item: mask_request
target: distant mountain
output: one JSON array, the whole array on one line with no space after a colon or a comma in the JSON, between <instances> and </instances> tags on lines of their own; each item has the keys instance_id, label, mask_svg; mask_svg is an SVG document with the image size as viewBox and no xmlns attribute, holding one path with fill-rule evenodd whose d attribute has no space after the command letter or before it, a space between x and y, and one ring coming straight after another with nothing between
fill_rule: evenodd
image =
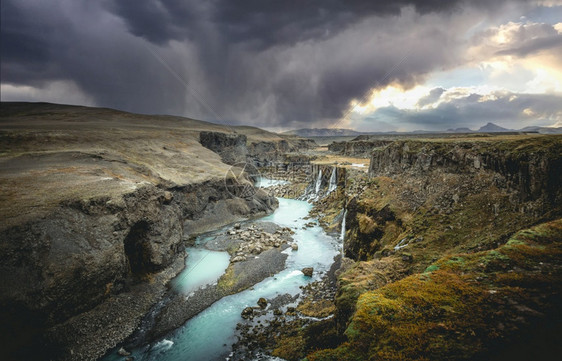
<instances>
[{"instance_id":1,"label":"distant mountain","mask_svg":"<svg viewBox=\"0 0 562 361\"><path fill-rule=\"evenodd\" d=\"M543 134L562 134L562 127L536 127L539 129L536 129L537 132Z\"/></svg>"},{"instance_id":2,"label":"distant mountain","mask_svg":"<svg viewBox=\"0 0 562 361\"><path fill-rule=\"evenodd\" d=\"M537 132L543 134L562 134L562 127L550 127L532 126L528 126L519 130L519 131L526 132Z\"/></svg>"},{"instance_id":3,"label":"distant mountain","mask_svg":"<svg viewBox=\"0 0 562 361\"><path fill-rule=\"evenodd\" d=\"M483 126L477 131L479 132L483 132L487 133L494 132L508 132L513 131L513 130L501 127L493 123L488 122L485 126Z\"/></svg>"},{"instance_id":4,"label":"distant mountain","mask_svg":"<svg viewBox=\"0 0 562 361\"><path fill-rule=\"evenodd\" d=\"M476 130L472 130L466 127L448 129L445 131L436 131L418 130L407 132L398 132L394 131L382 132L359 132L351 129L335 128L306 128L288 131L281 134L290 135L296 135L302 137L327 137L348 136L371 135L382 135L405 134L419 134L452 133L490 133L513 132L535 132L543 134L562 134L562 127L552 127L528 126L518 130L504 128L493 123L490 122Z\"/></svg>"},{"instance_id":5,"label":"distant mountain","mask_svg":"<svg viewBox=\"0 0 562 361\"><path fill-rule=\"evenodd\" d=\"M314 129L307 128L303 128L305 129L300 129L288 131L281 134L291 135L295 135L303 137L317 137L340 136L356 136L362 134L366 134L349 129L337 128L312 128Z\"/></svg>"},{"instance_id":6,"label":"distant mountain","mask_svg":"<svg viewBox=\"0 0 562 361\"><path fill-rule=\"evenodd\" d=\"M448 128L447 132L452 133L472 133L476 132L468 128L464 127L463 128L449 129Z\"/></svg>"}]
</instances>

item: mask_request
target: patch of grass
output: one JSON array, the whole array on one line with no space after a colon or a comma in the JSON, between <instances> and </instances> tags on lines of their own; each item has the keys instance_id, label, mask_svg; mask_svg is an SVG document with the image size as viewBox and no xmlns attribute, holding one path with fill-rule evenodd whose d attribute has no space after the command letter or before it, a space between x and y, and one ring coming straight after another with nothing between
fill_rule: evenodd
<instances>
[{"instance_id":1,"label":"patch of grass","mask_svg":"<svg viewBox=\"0 0 562 361\"><path fill-rule=\"evenodd\" d=\"M235 275L234 268L233 264L230 264L227 268L225 272L219 279L217 283L217 287L223 291L227 291L227 292L231 291L234 286L237 282Z\"/></svg>"},{"instance_id":2,"label":"patch of grass","mask_svg":"<svg viewBox=\"0 0 562 361\"><path fill-rule=\"evenodd\" d=\"M351 359L380 360L463 360L483 358L531 329L529 325L540 325L555 321L562 313L560 309L562 285L562 270L558 265L562 264L562 219L537 226L515 234L511 239L520 242L511 242L492 250L444 257L425 269L431 276L412 275L374 290L362 293L357 300L355 313L345 333L349 340L336 349L318 351L308 356L308 360L333 360L350 355Z\"/></svg>"},{"instance_id":3,"label":"patch of grass","mask_svg":"<svg viewBox=\"0 0 562 361\"><path fill-rule=\"evenodd\" d=\"M327 299L315 300L311 298L307 298L301 302L297 308L298 311L305 316L321 318L326 317L334 313L336 310L334 303L330 300Z\"/></svg>"},{"instance_id":4,"label":"patch of grass","mask_svg":"<svg viewBox=\"0 0 562 361\"><path fill-rule=\"evenodd\" d=\"M296 361L302 359L305 355L304 351L305 349L305 341L301 335L294 336L284 337L278 340L277 347L273 350L272 355L278 357L291 361L295 360Z\"/></svg>"},{"instance_id":5,"label":"patch of grass","mask_svg":"<svg viewBox=\"0 0 562 361\"><path fill-rule=\"evenodd\" d=\"M360 232L365 234L369 234L373 232L377 229L378 225L377 224L372 218L365 214L359 212L358 216L359 228Z\"/></svg>"}]
</instances>

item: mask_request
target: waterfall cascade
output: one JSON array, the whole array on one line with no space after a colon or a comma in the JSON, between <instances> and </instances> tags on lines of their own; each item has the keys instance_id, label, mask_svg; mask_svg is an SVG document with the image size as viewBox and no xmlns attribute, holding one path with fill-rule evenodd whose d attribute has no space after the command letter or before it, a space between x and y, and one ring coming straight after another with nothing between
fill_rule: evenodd
<instances>
[{"instance_id":1,"label":"waterfall cascade","mask_svg":"<svg viewBox=\"0 0 562 361\"><path fill-rule=\"evenodd\" d=\"M329 181L329 185L327 195L337 189L337 168L333 166L331 176Z\"/></svg>"},{"instance_id":2,"label":"waterfall cascade","mask_svg":"<svg viewBox=\"0 0 562 361\"><path fill-rule=\"evenodd\" d=\"M322 181L322 171L320 168L319 171L315 186L315 194L318 195L318 193L319 193Z\"/></svg>"},{"instance_id":3,"label":"waterfall cascade","mask_svg":"<svg viewBox=\"0 0 562 361\"><path fill-rule=\"evenodd\" d=\"M346 220L347 210L344 210L344 212L342 220L341 229L340 240L343 242L345 238L346 224Z\"/></svg>"}]
</instances>

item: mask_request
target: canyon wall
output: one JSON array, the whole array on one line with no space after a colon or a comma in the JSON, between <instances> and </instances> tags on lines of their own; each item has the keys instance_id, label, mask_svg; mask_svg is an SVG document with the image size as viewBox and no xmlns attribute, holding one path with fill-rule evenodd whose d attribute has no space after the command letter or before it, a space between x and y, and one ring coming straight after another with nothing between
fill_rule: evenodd
<instances>
[{"instance_id":1,"label":"canyon wall","mask_svg":"<svg viewBox=\"0 0 562 361\"><path fill-rule=\"evenodd\" d=\"M219 132L200 132L200 143L205 147L220 155L224 163L231 164L247 162L259 167L263 167L282 162L292 161L290 153L296 153L316 147L314 140L289 137L286 139L279 138L262 140L248 140L245 134L231 134Z\"/></svg>"},{"instance_id":2,"label":"canyon wall","mask_svg":"<svg viewBox=\"0 0 562 361\"><path fill-rule=\"evenodd\" d=\"M562 190L560 186L562 179L562 148L558 136L549 138L531 139L519 141L488 142L484 140L471 142L439 141L424 142L420 141L397 141L391 144L375 148L372 153L369 171L372 176L401 174L407 173L413 176L425 176L434 170L439 169L444 172L458 174L475 174L479 172L491 172L495 175L494 183L497 187L507 189L514 193L513 202L524 202L538 200L549 205L554 205L562 201Z\"/></svg>"},{"instance_id":3,"label":"canyon wall","mask_svg":"<svg viewBox=\"0 0 562 361\"><path fill-rule=\"evenodd\" d=\"M276 199L262 191L244 193L245 185L254 184L246 175L236 176L220 156L199 144L200 132L228 133L229 129L218 125L177 117L146 116L104 109L47 104L3 103L0 116L0 162L3 168L0 178L2 221L0 226L0 311L3 327L0 335L6 359L94 360L135 331L142 318L163 295L167 284L184 266L185 242L197 234L234 222L271 213L278 205ZM231 148L244 151L246 135L228 135L218 138ZM274 134L254 129L248 137L254 140L276 138Z\"/></svg>"}]
</instances>

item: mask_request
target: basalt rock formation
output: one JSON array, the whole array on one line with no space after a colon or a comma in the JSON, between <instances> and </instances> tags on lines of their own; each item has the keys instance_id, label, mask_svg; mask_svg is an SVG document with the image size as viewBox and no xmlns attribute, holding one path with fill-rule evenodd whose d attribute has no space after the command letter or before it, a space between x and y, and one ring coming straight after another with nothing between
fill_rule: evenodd
<instances>
[{"instance_id":1,"label":"basalt rock formation","mask_svg":"<svg viewBox=\"0 0 562 361\"><path fill-rule=\"evenodd\" d=\"M374 148L383 146L392 143L392 140L371 139L367 136L359 136L354 139L350 141L334 142L328 145L328 150L335 153L346 156L361 157L370 157Z\"/></svg>"},{"instance_id":2,"label":"basalt rock formation","mask_svg":"<svg viewBox=\"0 0 562 361\"><path fill-rule=\"evenodd\" d=\"M560 315L562 275L560 266L562 241L561 225L562 209L562 136L502 135L501 136L398 139L372 146L369 173L347 171L345 184L341 184L336 197L327 197L317 200L313 211L326 226L345 207L345 235L342 264L338 272L333 321L316 323L314 327L303 328L296 322L288 325L274 341L276 355L291 360L306 358L311 361L360 360L469 360L480 359L503 360L525 360L536 354L545 359L560 352ZM317 349L307 341L319 335L336 335L332 344Z\"/></svg>"},{"instance_id":3,"label":"basalt rock formation","mask_svg":"<svg viewBox=\"0 0 562 361\"><path fill-rule=\"evenodd\" d=\"M270 166L274 163L292 161L290 153L297 152L314 148L316 145L314 141L309 139L304 139L286 136L286 139L279 136L257 141L249 141L245 135L241 134L231 134L219 132L200 132L200 143L205 147L220 155L222 160L228 164L232 164L248 162L258 167ZM254 129L248 127L243 128Z\"/></svg>"},{"instance_id":4,"label":"basalt rock formation","mask_svg":"<svg viewBox=\"0 0 562 361\"><path fill-rule=\"evenodd\" d=\"M3 103L0 118L0 160L3 170L0 180L2 220L0 229L0 314L3 324L1 335L4 355L9 359L93 360L99 357L134 331L142 318L166 291L166 282L183 268L184 242L195 234L239 220L271 213L277 206L277 200L263 192L241 192L253 182L243 176L233 177L218 155L199 144L200 131L232 132L229 128L180 117L145 116L104 109L47 104ZM247 137L256 140L275 138L273 134L253 129ZM228 135L236 148L239 137Z\"/></svg>"},{"instance_id":5,"label":"basalt rock formation","mask_svg":"<svg viewBox=\"0 0 562 361\"><path fill-rule=\"evenodd\" d=\"M246 146L247 138L244 134L230 134L218 132L212 132L204 131L200 133L200 143L205 147L219 154L223 162L227 164L233 164L246 162L248 150Z\"/></svg>"},{"instance_id":6,"label":"basalt rock formation","mask_svg":"<svg viewBox=\"0 0 562 361\"><path fill-rule=\"evenodd\" d=\"M495 174L494 182L497 187L512 191L515 195L513 202L524 202L538 200L549 205L555 205L562 202L562 189L560 185L562 181L562 145L559 137L553 137L528 138L524 140L508 140L496 142L490 142L485 140L468 142L464 141L455 142L439 141L428 142L414 141L398 141L386 146L378 147L373 151L369 171L374 176L404 173L420 176L426 176L436 169L449 173L474 175L481 172L490 172Z\"/></svg>"}]
</instances>

